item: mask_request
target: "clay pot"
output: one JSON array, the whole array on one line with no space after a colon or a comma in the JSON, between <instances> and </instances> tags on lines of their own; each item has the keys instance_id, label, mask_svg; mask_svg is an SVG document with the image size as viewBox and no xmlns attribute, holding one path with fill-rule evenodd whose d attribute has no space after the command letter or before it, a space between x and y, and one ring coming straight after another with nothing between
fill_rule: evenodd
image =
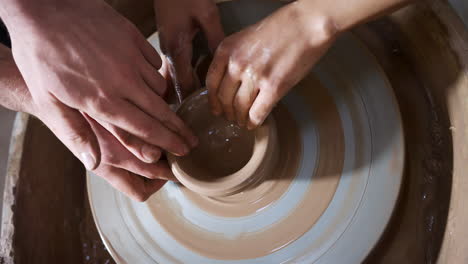
<instances>
[{"instance_id":1,"label":"clay pot","mask_svg":"<svg viewBox=\"0 0 468 264\"><path fill-rule=\"evenodd\" d=\"M206 90L199 90L187 98L177 109L177 113L188 126L192 128L199 139L199 145L187 155L181 158L168 153L168 160L175 177L188 189L205 196L225 196L237 193L257 183L271 173L277 160L278 150L277 135L274 118L269 116L262 126L252 131L239 127L236 123L227 121L222 117L217 117L211 114L208 101L208 95Z\"/></svg>"}]
</instances>

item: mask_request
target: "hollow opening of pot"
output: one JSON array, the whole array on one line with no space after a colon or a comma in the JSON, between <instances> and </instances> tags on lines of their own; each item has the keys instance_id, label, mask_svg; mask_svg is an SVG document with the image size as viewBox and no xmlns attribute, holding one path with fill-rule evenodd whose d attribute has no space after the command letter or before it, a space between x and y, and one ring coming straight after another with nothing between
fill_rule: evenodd
<instances>
[{"instance_id":1,"label":"hollow opening of pot","mask_svg":"<svg viewBox=\"0 0 468 264\"><path fill-rule=\"evenodd\" d=\"M255 142L255 133L239 126L233 122L227 121L224 117L212 115L209 107L207 93L203 92L188 99L181 107L178 112L179 116L189 125L199 139L199 143L197 147L191 151L189 155L177 158L180 169L192 177L201 181L215 181L232 174L240 170L248 163L252 156Z\"/></svg>"}]
</instances>

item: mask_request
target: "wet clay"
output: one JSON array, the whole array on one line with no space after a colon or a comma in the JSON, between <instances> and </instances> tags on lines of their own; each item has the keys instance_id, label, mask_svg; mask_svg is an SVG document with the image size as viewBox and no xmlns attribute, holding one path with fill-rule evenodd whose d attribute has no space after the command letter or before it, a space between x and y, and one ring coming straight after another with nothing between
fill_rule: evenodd
<instances>
[{"instance_id":1,"label":"wet clay","mask_svg":"<svg viewBox=\"0 0 468 264\"><path fill-rule=\"evenodd\" d=\"M227 120L221 116L218 117L211 114L208 101L206 94L198 94L191 99L189 106L178 111L178 114L194 132L199 140L199 145L186 156L178 158L178 162L182 170L190 172L191 176L204 181L212 181L219 177L229 175L240 170L250 159L252 155L254 143L254 132L240 127L235 123Z\"/></svg>"},{"instance_id":2,"label":"wet clay","mask_svg":"<svg viewBox=\"0 0 468 264\"><path fill-rule=\"evenodd\" d=\"M177 203L173 203L165 191L157 192L155 199L151 199L148 205L153 216L166 231L183 246L201 255L216 259L251 259L267 255L288 245L300 237L312 227L328 206L335 193L342 172L344 159L344 137L339 114L331 96L314 78L308 78L301 83L304 88L299 91L308 100L307 105L311 108L310 112L314 113L312 118L316 123L320 141L325 143L319 148L316 170L310 172L311 185L306 180L303 184L308 184L308 188L301 202L282 219L266 228L256 232L246 233L234 238L227 238L223 234L211 233L196 226L184 217ZM187 190L182 191L196 204L211 213L221 216L239 217L249 215L261 210L267 210L284 193L295 178L286 174L296 172L298 163L292 161L308 162L306 158L301 158L300 138L296 129L296 121L283 107L277 107L273 114L277 124L278 136L281 148L287 141L290 148L285 146L280 157L284 159L279 163L284 168L279 168L270 176L269 180L243 193L230 198L216 199L197 197L198 194L191 193ZM239 201L245 195L249 200Z\"/></svg>"},{"instance_id":3,"label":"wet clay","mask_svg":"<svg viewBox=\"0 0 468 264\"><path fill-rule=\"evenodd\" d=\"M239 193L233 195L222 197L209 197L198 194L184 187L180 187L185 196L201 209L214 215L225 217L240 217L249 215L261 211L278 199L286 192L292 180L296 177L299 163L302 152L302 145L299 132L296 124L284 106L280 104L276 108L274 112L275 120L280 120L280 125L277 129L279 138L279 147L280 151L277 163L273 169L274 173L267 175L267 178L255 185Z\"/></svg>"},{"instance_id":4,"label":"wet clay","mask_svg":"<svg viewBox=\"0 0 468 264\"><path fill-rule=\"evenodd\" d=\"M276 125L274 119L270 117L259 127L254 130L250 131L220 117L212 116L210 109L207 90L202 89L195 92L190 96L179 106L177 113L194 131L200 140L198 145L188 156L178 157L168 154L168 160L175 177L187 188L201 195L213 197L227 196L240 192L264 179L273 170L278 158L279 149L277 141Z\"/></svg>"}]
</instances>

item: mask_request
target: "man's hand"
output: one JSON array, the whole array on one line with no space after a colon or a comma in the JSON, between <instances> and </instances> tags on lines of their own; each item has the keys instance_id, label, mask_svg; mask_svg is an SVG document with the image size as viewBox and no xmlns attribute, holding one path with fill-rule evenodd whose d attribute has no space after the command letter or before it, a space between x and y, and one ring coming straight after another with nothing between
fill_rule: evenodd
<instances>
[{"instance_id":1,"label":"man's hand","mask_svg":"<svg viewBox=\"0 0 468 264\"><path fill-rule=\"evenodd\" d=\"M83 153L94 151L100 162L94 172L105 179L116 188L135 200L142 202L164 185L165 181L175 179L167 164L163 160L156 163L146 163L138 159L131 153L110 133L99 124L88 116L66 106L60 109L59 113L51 111L46 105L39 105L34 102L14 62L9 49L0 44L0 105L15 111L21 111L29 113L41 119L68 148L78 157Z\"/></svg>"},{"instance_id":2,"label":"man's hand","mask_svg":"<svg viewBox=\"0 0 468 264\"><path fill-rule=\"evenodd\" d=\"M14 59L30 91L34 103L48 110L48 114L56 120L60 118L73 121L83 114L87 114L114 135L125 147L142 161L150 163L157 161L160 155L159 147L177 155L185 155L197 143L197 139L178 117L173 113L161 97L165 91L165 81L158 72L161 62L158 54L133 25L101 0L85 0L81 1L61 0L5 0L0 7L0 16L4 21L11 35ZM88 169L94 169L99 163L95 151L89 151L77 156L84 162ZM51 122L49 127L55 131L60 130ZM71 108L78 110L82 113L67 111Z\"/></svg>"},{"instance_id":3,"label":"man's hand","mask_svg":"<svg viewBox=\"0 0 468 264\"><path fill-rule=\"evenodd\" d=\"M195 87L193 70L191 66L192 58L192 41L197 32L201 30L206 38L210 49L213 53L224 37L224 34L219 19L218 9L212 0L155 0L154 4L158 30L161 42L161 49L166 56L171 77L175 84L175 88L186 94Z\"/></svg>"}]
</instances>

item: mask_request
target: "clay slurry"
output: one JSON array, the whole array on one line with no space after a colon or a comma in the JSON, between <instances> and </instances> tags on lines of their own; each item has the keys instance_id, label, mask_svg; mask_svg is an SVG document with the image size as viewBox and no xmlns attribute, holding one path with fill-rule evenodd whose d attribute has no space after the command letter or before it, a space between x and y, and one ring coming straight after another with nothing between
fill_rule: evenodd
<instances>
[{"instance_id":1,"label":"clay slurry","mask_svg":"<svg viewBox=\"0 0 468 264\"><path fill-rule=\"evenodd\" d=\"M213 116L210 111L207 96L199 95L191 100L191 105L179 113L180 117L187 122L199 139L199 144L189 155L179 158L179 162L180 166L184 171L191 172L191 176L199 180L208 181L216 180L216 178L226 176L235 173L245 166L252 156L255 137L253 132L241 127L234 123L226 120L222 117Z\"/></svg>"}]
</instances>

